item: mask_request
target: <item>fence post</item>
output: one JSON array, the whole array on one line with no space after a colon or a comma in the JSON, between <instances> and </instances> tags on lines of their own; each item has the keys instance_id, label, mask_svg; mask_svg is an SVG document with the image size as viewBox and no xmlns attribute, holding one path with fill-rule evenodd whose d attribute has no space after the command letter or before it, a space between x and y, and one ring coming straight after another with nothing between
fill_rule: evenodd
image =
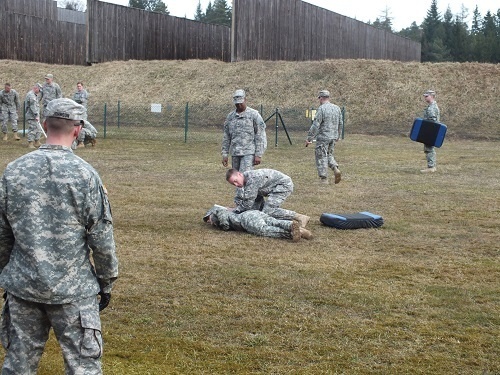
<instances>
[{"instance_id":1,"label":"fence post","mask_svg":"<svg viewBox=\"0 0 500 375\"><path fill-rule=\"evenodd\" d=\"M117 110L117 127L120 128L120 110L121 106L120 105L120 101L118 101Z\"/></svg>"},{"instance_id":2,"label":"fence post","mask_svg":"<svg viewBox=\"0 0 500 375\"><path fill-rule=\"evenodd\" d=\"M185 108L185 138L184 140L186 144L187 142L188 127L188 123L189 105L187 101Z\"/></svg>"},{"instance_id":3,"label":"fence post","mask_svg":"<svg viewBox=\"0 0 500 375\"><path fill-rule=\"evenodd\" d=\"M106 138L107 124L106 119L107 121L107 103L105 103L104 106L104 117L103 121L104 131L104 138Z\"/></svg>"}]
</instances>

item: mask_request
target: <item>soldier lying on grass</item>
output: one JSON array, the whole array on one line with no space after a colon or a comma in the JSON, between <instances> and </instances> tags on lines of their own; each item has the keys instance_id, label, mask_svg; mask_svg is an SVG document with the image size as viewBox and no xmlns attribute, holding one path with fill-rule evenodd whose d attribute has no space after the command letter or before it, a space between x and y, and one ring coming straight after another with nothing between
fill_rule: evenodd
<instances>
[{"instance_id":1,"label":"soldier lying on grass","mask_svg":"<svg viewBox=\"0 0 500 375\"><path fill-rule=\"evenodd\" d=\"M204 221L222 230L227 231L232 230L239 231L243 231L260 236L290 239L294 242L298 242L301 238L312 239L312 233L307 229L300 227L298 221L292 220L282 220L276 219L261 211L255 210L250 210L240 213L236 213L229 210L225 207L214 205L203 217Z\"/></svg>"}]
</instances>

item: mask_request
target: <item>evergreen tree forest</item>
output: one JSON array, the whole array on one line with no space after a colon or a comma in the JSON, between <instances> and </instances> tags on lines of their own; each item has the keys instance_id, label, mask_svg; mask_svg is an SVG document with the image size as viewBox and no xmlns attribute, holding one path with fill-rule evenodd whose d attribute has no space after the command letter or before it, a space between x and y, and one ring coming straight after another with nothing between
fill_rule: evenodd
<instances>
[{"instance_id":1,"label":"evergreen tree forest","mask_svg":"<svg viewBox=\"0 0 500 375\"><path fill-rule=\"evenodd\" d=\"M437 0L433 0L422 25L417 25L415 21L408 27L398 31L393 30L391 17L387 8L382 17L377 18L371 25L378 28L386 30L421 43L421 62L468 62L500 63L500 7L495 13L487 12L484 16L479 13L477 4L472 14L472 24L470 29L467 22L469 18L468 10L463 7L460 14L453 15L449 6L443 16L438 11ZM215 0L209 3L204 12L199 1L194 18L198 21L223 25L231 27L231 9L228 5L226 0Z\"/></svg>"}]
</instances>

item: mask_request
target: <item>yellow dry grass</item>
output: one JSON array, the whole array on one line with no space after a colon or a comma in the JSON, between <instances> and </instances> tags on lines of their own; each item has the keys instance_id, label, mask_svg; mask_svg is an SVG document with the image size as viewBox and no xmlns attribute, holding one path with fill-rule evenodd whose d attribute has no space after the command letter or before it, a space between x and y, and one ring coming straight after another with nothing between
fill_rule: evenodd
<instances>
[{"instance_id":1,"label":"yellow dry grass","mask_svg":"<svg viewBox=\"0 0 500 375\"><path fill-rule=\"evenodd\" d=\"M292 176L296 189L284 206L313 216L309 226L316 238L298 243L214 230L201 221L202 214L214 203L231 205L234 188L224 181L224 169L220 163L220 141L172 141L100 139L97 147L76 151L99 171L111 195L121 273L109 308L102 315L105 344L104 371L110 374L500 374L499 226L499 178L500 156L497 142L448 139L438 153L438 173L424 176L417 171L426 166L421 146L405 137L350 135L337 146L336 155L344 175L340 185L318 186L312 150L297 142L272 147L271 140L262 167L276 168ZM376 110L370 99L398 102L398 91L413 92L413 99L401 98L413 110L421 107L420 95L433 81L426 74L460 70L465 83L448 86L456 99L469 87L489 87L498 83L498 66L470 64L407 64L363 61L303 63L253 62L238 64L187 62L127 62L88 67L51 67L27 63L33 71L20 73L28 81L52 71L68 93L73 80L88 80L95 101L123 95L122 100L134 100L134 95L147 95L147 100L212 101L225 104L233 89L243 84L252 96L274 105L276 98L314 104L316 89L351 84L368 102L342 94L351 102L366 105L354 113ZM319 224L320 213L370 211L384 216L385 226L376 230L339 231ZM52 337L41 362L40 375L63 375L61 353ZM11 140L0 147L1 166L28 151ZM381 83L395 78L404 71L408 82L392 90ZM207 78L211 73L226 77L219 89ZM145 87L140 83L154 73L158 82ZM499 97L484 94L483 101L496 106ZM2 62L2 73L13 70L14 62ZM376 78L392 66L393 71L383 79ZM324 77L329 70L334 76L343 80ZM472 79L479 70L483 81ZM477 91L470 99L477 104ZM391 117L381 109L381 117ZM293 139L304 138L298 132Z\"/></svg>"}]
</instances>

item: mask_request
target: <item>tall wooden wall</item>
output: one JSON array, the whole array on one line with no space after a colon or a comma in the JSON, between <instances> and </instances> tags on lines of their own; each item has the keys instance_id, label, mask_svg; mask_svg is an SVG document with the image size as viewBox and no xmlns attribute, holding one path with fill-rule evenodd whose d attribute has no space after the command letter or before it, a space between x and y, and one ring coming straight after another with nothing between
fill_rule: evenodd
<instances>
[{"instance_id":1,"label":"tall wooden wall","mask_svg":"<svg viewBox=\"0 0 500 375\"><path fill-rule=\"evenodd\" d=\"M233 0L233 32L232 61L255 60L287 60L296 61L334 59L381 59L407 61L420 61L421 44L353 19L298 0Z\"/></svg>"},{"instance_id":2,"label":"tall wooden wall","mask_svg":"<svg viewBox=\"0 0 500 375\"><path fill-rule=\"evenodd\" d=\"M187 19L116 5L95 0L88 0L87 14L89 33L89 48L87 58L88 62L99 62L134 59L141 60L164 59L206 59L211 58L230 62L230 28L223 26L208 24Z\"/></svg>"}]
</instances>

